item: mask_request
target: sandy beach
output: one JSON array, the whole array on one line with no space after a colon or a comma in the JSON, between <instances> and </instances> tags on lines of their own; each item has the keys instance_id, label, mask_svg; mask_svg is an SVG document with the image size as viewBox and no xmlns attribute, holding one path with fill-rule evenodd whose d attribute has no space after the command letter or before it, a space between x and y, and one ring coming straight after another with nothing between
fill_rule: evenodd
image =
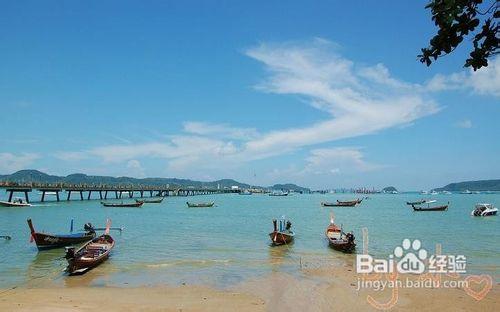
<instances>
[{"instance_id":1,"label":"sandy beach","mask_svg":"<svg viewBox=\"0 0 500 312\"><path fill-rule=\"evenodd\" d=\"M479 282L471 286L468 294L464 289L387 289L377 292L372 289L357 290L358 275L354 273L351 265L322 268L304 269L294 275L281 272L272 273L264 277L248 280L224 290L192 285L123 288L113 287L75 287L53 288L20 288L4 290L0 293L0 311L85 311L103 308L108 311L272 311L370 311L390 309L397 311L496 311L500 302L500 286L495 282L485 296L479 300L474 299L486 285Z\"/></svg>"}]
</instances>

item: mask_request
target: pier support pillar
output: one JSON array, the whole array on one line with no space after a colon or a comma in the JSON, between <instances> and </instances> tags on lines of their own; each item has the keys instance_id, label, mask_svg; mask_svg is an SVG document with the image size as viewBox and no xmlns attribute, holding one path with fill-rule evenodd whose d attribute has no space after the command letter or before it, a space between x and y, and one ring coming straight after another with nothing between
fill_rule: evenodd
<instances>
[{"instance_id":1,"label":"pier support pillar","mask_svg":"<svg viewBox=\"0 0 500 312\"><path fill-rule=\"evenodd\" d=\"M13 195L13 191L11 191L10 190L9 195L8 201L11 202L12 200Z\"/></svg>"},{"instance_id":2,"label":"pier support pillar","mask_svg":"<svg viewBox=\"0 0 500 312\"><path fill-rule=\"evenodd\" d=\"M80 197L82 201L83 199L83 191L78 191L80 192Z\"/></svg>"},{"instance_id":3,"label":"pier support pillar","mask_svg":"<svg viewBox=\"0 0 500 312\"><path fill-rule=\"evenodd\" d=\"M119 192L115 191L115 198L118 199L118 193Z\"/></svg>"},{"instance_id":4,"label":"pier support pillar","mask_svg":"<svg viewBox=\"0 0 500 312\"><path fill-rule=\"evenodd\" d=\"M101 200L103 199L102 195L102 191L99 191L99 195Z\"/></svg>"},{"instance_id":5,"label":"pier support pillar","mask_svg":"<svg viewBox=\"0 0 500 312\"><path fill-rule=\"evenodd\" d=\"M134 194L134 191L130 191L128 192L129 198L132 198Z\"/></svg>"},{"instance_id":6,"label":"pier support pillar","mask_svg":"<svg viewBox=\"0 0 500 312\"><path fill-rule=\"evenodd\" d=\"M68 192L67 195L67 201L71 200L70 199L71 193L73 191L69 190L66 192Z\"/></svg>"},{"instance_id":7,"label":"pier support pillar","mask_svg":"<svg viewBox=\"0 0 500 312\"><path fill-rule=\"evenodd\" d=\"M25 196L26 203L29 203L28 192L26 191L24 192Z\"/></svg>"},{"instance_id":8,"label":"pier support pillar","mask_svg":"<svg viewBox=\"0 0 500 312\"><path fill-rule=\"evenodd\" d=\"M60 191L56 191L56 199L58 203L60 201L59 192Z\"/></svg>"},{"instance_id":9,"label":"pier support pillar","mask_svg":"<svg viewBox=\"0 0 500 312\"><path fill-rule=\"evenodd\" d=\"M90 190L89 189L87 200L90 200L92 191Z\"/></svg>"},{"instance_id":10,"label":"pier support pillar","mask_svg":"<svg viewBox=\"0 0 500 312\"><path fill-rule=\"evenodd\" d=\"M44 202L45 196L45 191L42 191L41 203L42 202Z\"/></svg>"}]
</instances>

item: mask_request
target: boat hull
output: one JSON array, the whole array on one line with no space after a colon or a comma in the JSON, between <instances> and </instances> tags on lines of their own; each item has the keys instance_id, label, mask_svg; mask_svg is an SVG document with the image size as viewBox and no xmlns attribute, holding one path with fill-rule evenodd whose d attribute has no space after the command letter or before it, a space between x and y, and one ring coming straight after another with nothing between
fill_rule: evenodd
<instances>
[{"instance_id":1,"label":"boat hull","mask_svg":"<svg viewBox=\"0 0 500 312\"><path fill-rule=\"evenodd\" d=\"M426 208L412 206L413 210L416 211L446 211L448 209L448 205L444 205L446 206L442 206Z\"/></svg>"},{"instance_id":2,"label":"boat hull","mask_svg":"<svg viewBox=\"0 0 500 312\"><path fill-rule=\"evenodd\" d=\"M356 246L355 239L352 234L343 235L340 228L338 228L335 224L332 223L326 228L325 232L325 236L327 239L331 248L345 253L350 253L354 251ZM347 239L352 235L352 239Z\"/></svg>"},{"instance_id":3,"label":"boat hull","mask_svg":"<svg viewBox=\"0 0 500 312\"><path fill-rule=\"evenodd\" d=\"M321 202L322 206L327 207L352 207L357 206L355 205L359 203L357 202L339 202L335 203Z\"/></svg>"},{"instance_id":4,"label":"boat hull","mask_svg":"<svg viewBox=\"0 0 500 312\"><path fill-rule=\"evenodd\" d=\"M95 232L87 232L79 233L64 235L55 235L43 233L36 232L33 226L31 219L28 219L27 222L31 232L31 239L36 243L38 250L43 250L62 247L81 243L91 241L96 236Z\"/></svg>"},{"instance_id":5,"label":"boat hull","mask_svg":"<svg viewBox=\"0 0 500 312\"><path fill-rule=\"evenodd\" d=\"M44 250L63 247L82 243L87 242L95 238L95 233L85 233L84 235L71 237L70 235L52 235L41 233L36 233L32 235L32 236L39 250Z\"/></svg>"},{"instance_id":6,"label":"boat hull","mask_svg":"<svg viewBox=\"0 0 500 312\"><path fill-rule=\"evenodd\" d=\"M115 243L112 237L106 234L99 237L95 238L77 250L74 254L78 254L82 251L84 251L93 243L98 243L102 240L106 240L107 244L106 243L107 249L103 253L98 256L94 258L90 258L82 256L78 256L73 258L67 258L68 264L66 271L71 275L79 274L84 273L93 268L99 265L108 259L111 251L114 247Z\"/></svg>"},{"instance_id":7,"label":"boat hull","mask_svg":"<svg viewBox=\"0 0 500 312\"><path fill-rule=\"evenodd\" d=\"M333 249L347 253L351 253L355 250L356 244L345 239L342 239L336 240L328 238L329 244L329 246Z\"/></svg>"},{"instance_id":8,"label":"boat hull","mask_svg":"<svg viewBox=\"0 0 500 312\"><path fill-rule=\"evenodd\" d=\"M292 243L294 239L295 234L292 232L287 233L283 232L275 231L268 234L272 242L272 244L277 246L279 245L283 245Z\"/></svg>"},{"instance_id":9,"label":"boat hull","mask_svg":"<svg viewBox=\"0 0 500 312\"><path fill-rule=\"evenodd\" d=\"M200 204L190 203L188 202L186 203L189 208L206 208L213 207L214 205L213 201L212 203L198 203Z\"/></svg>"},{"instance_id":10,"label":"boat hull","mask_svg":"<svg viewBox=\"0 0 500 312\"><path fill-rule=\"evenodd\" d=\"M101 204L105 207L129 207L136 208L141 207L144 203L144 202L126 203L109 203L101 202Z\"/></svg>"},{"instance_id":11,"label":"boat hull","mask_svg":"<svg viewBox=\"0 0 500 312\"><path fill-rule=\"evenodd\" d=\"M0 206L9 207L27 207L32 206L31 204L27 203L17 203L4 201L0 201Z\"/></svg>"},{"instance_id":12,"label":"boat hull","mask_svg":"<svg viewBox=\"0 0 500 312\"><path fill-rule=\"evenodd\" d=\"M162 203L163 199L163 198L159 199L146 199L140 200L136 199L136 203L142 202L143 203Z\"/></svg>"}]
</instances>

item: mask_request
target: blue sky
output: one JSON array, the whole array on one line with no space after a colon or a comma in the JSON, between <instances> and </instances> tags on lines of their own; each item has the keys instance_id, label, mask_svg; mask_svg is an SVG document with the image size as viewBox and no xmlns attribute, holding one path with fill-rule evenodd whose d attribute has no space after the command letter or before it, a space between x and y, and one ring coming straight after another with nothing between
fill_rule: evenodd
<instances>
[{"instance_id":1,"label":"blue sky","mask_svg":"<svg viewBox=\"0 0 500 312\"><path fill-rule=\"evenodd\" d=\"M7 174L26 167L61 175L77 172L104 175L179 177L206 180L232 178L253 184L266 185L281 182L292 182L315 188L395 186L402 189L426 189L461 180L499 178L499 134L500 59L491 60L491 66L474 73L462 68L469 47L464 46L427 68L415 58L435 31L424 1L400 2L347 3L339 1L254 1L245 3L232 1L74 1L3 1L0 16L0 132L0 173Z\"/></svg>"}]
</instances>

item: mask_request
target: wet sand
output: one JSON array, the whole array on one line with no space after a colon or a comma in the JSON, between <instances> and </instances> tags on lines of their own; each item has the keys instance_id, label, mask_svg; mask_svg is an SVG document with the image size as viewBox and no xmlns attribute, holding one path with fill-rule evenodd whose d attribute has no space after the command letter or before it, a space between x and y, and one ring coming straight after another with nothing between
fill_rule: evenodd
<instances>
[{"instance_id":1,"label":"wet sand","mask_svg":"<svg viewBox=\"0 0 500 312\"><path fill-rule=\"evenodd\" d=\"M96 309L110 311L373 311L390 308L396 311L496 311L500 303L500 286L494 282L491 289L483 299L477 300L470 295L476 295L486 286L485 282L473 284L469 294L462 289L455 288L439 289L386 289L382 291L375 291L371 289L357 290L358 275L353 272L353 268L349 265L332 267L312 268L304 268L295 274L290 274L277 271L260 278L249 280L222 290L200 286L187 285L174 287L168 286L141 287L137 288L98 287L18 288L0 292L0 311L86 311Z\"/></svg>"}]
</instances>

